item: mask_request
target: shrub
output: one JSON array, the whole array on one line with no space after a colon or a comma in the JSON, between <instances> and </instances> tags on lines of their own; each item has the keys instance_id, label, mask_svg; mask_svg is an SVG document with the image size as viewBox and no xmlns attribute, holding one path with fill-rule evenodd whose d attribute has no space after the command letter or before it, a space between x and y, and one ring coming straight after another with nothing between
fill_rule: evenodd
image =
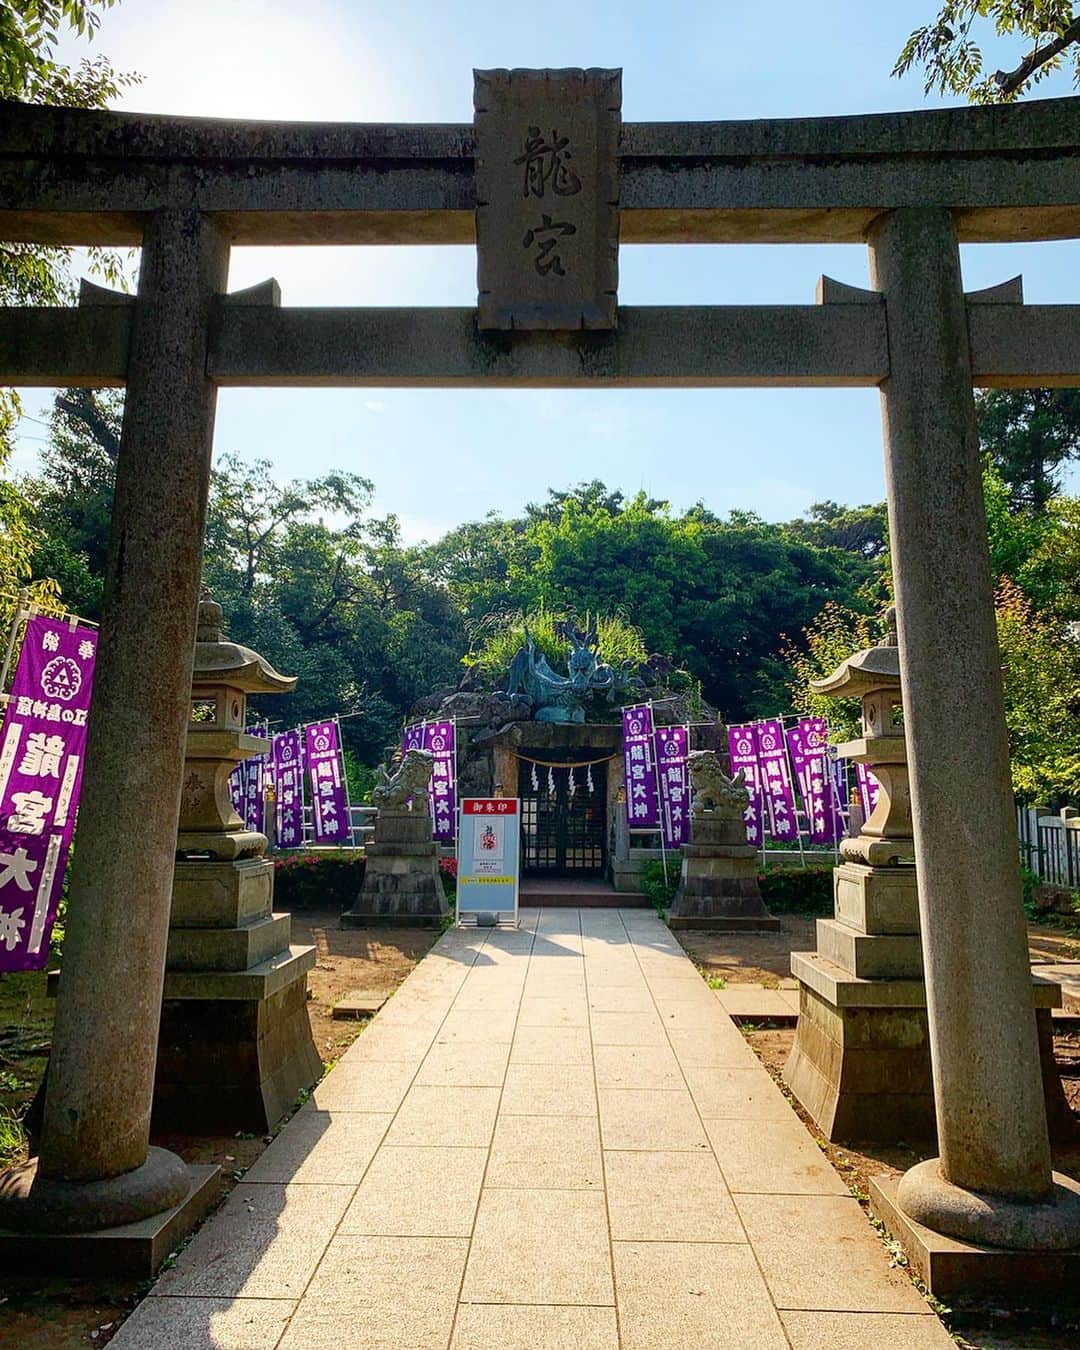
<instances>
[{"instance_id":1,"label":"shrub","mask_svg":"<svg viewBox=\"0 0 1080 1350\"><path fill-rule=\"evenodd\" d=\"M793 867L766 864L758 876L762 897L768 909L775 914L780 913L831 914L833 907L832 866L819 864Z\"/></svg>"},{"instance_id":2,"label":"shrub","mask_svg":"<svg viewBox=\"0 0 1080 1350\"><path fill-rule=\"evenodd\" d=\"M288 909L318 908L339 906L345 908L354 902L362 888L365 865L364 855L358 850L339 849L331 850L289 852L274 855L275 877L275 901Z\"/></svg>"},{"instance_id":3,"label":"shrub","mask_svg":"<svg viewBox=\"0 0 1080 1350\"><path fill-rule=\"evenodd\" d=\"M661 915L671 906L679 883L680 867L678 857L668 863L667 880L665 876L663 861L653 860L644 864L640 874L640 882L641 890Z\"/></svg>"},{"instance_id":4,"label":"shrub","mask_svg":"<svg viewBox=\"0 0 1080 1350\"><path fill-rule=\"evenodd\" d=\"M457 859L454 855L449 857L439 856L438 863L440 875L445 895L449 901L456 897Z\"/></svg>"}]
</instances>

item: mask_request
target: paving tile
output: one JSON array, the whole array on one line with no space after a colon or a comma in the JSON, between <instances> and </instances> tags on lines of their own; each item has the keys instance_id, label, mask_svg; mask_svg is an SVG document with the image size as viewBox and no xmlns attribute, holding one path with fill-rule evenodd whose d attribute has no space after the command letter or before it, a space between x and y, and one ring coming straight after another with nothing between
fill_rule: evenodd
<instances>
[{"instance_id":1,"label":"paving tile","mask_svg":"<svg viewBox=\"0 0 1080 1350\"><path fill-rule=\"evenodd\" d=\"M774 1017L789 1018L792 1013L792 1002L790 992L739 983L714 992L716 1000L729 1016L750 1020L766 1020Z\"/></svg>"},{"instance_id":2,"label":"paving tile","mask_svg":"<svg viewBox=\"0 0 1080 1350\"><path fill-rule=\"evenodd\" d=\"M233 1190L222 1209L207 1222L179 1256L175 1267L163 1274L151 1293L156 1296L173 1295L266 1298L298 1298L303 1292L353 1194L354 1186L309 1185L287 1186L240 1184Z\"/></svg>"},{"instance_id":3,"label":"paving tile","mask_svg":"<svg viewBox=\"0 0 1080 1350\"><path fill-rule=\"evenodd\" d=\"M435 1044L461 1043L466 1044L486 1044L509 1043L512 1039L517 1016L517 1006L496 1010L487 1010L480 1012L470 1009L453 1008L444 1020L436 1035Z\"/></svg>"},{"instance_id":4,"label":"paving tile","mask_svg":"<svg viewBox=\"0 0 1080 1350\"><path fill-rule=\"evenodd\" d=\"M789 1110L788 1119L768 1120L707 1118L704 1126L730 1191L770 1194L849 1195L848 1188L798 1118Z\"/></svg>"},{"instance_id":5,"label":"paving tile","mask_svg":"<svg viewBox=\"0 0 1080 1350\"><path fill-rule=\"evenodd\" d=\"M386 1136L386 1144L393 1146L441 1146L486 1147L492 1135L500 1090L496 1087L414 1086L406 1096Z\"/></svg>"},{"instance_id":6,"label":"paving tile","mask_svg":"<svg viewBox=\"0 0 1080 1350\"><path fill-rule=\"evenodd\" d=\"M339 1232L349 1235L400 1235L442 1237L469 1237L487 1161L486 1148L388 1147L379 1150L341 1223Z\"/></svg>"},{"instance_id":7,"label":"paving tile","mask_svg":"<svg viewBox=\"0 0 1080 1350\"><path fill-rule=\"evenodd\" d=\"M590 1065L550 1065L510 1064L506 1075L500 1108L500 1116L516 1115L571 1116L595 1117L598 1111L593 1071Z\"/></svg>"},{"instance_id":8,"label":"paving tile","mask_svg":"<svg viewBox=\"0 0 1080 1350\"><path fill-rule=\"evenodd\" d=\"M562 1190L603 1190L603 1180L599 1128L595 1117L499 1115L495 1130L485 1184L489 1188L557 1189Z\"/></svg>"},{"instance_id":9,"label":"paving tile","mask_svg":"<svg viewBox=\"0 0 1080 1350\"><path fill-rule=\"evenodd\" d=\"M522 984L515 983L512 987L492 987L474 988L464 987L455 1000L453 1006L453 1011L460 1012L469 1011L477 1013L499 1013L516 1012L521 1000Z\"/></svg>"},{"instance_id":10,"label":"paving tile","mask_svg":"<svg viewBox=\"0 0 1080 1350\"><path fill-rule=\"evenodd\" d=\"M600 963L593 961L587 962L586 974L590 992L602 987L623 985L640 986L643 982L643 976L636 962L631 957L625 961Z\"/></svg>"},{"instance_id":11,"label":"paving tile","mask_svg":"<svg viewBox=\"0 0 1080 1350\"><path fill-rule=\"evenodd\" d=\"M927 1307L901 1269L890 1267L888 1254L853 1197L737 1195L733 1198L778 1309L865 1312L924 1312Z\"/></svg>"},{"instance_id":12,"label":"paving tile","mask_svg":"<svg viewBox=\"0 0 1080 1350\"><path fill-rule=\"evenodd\" d=\"M604 1199L601 1193L575 1190L485 1190L482 1194L461 1297L463 1303L574 1304L610 1305L614 1303Z\"/></svg>"},{"instance_id":13,"label":"paving tile","mask_svg":"<svg viewBox=\"0 0 1080 1350\"><path fill-rule=\"evenodd\" d=\"M730 1019L714 998L711 1003L703 1005L697 1000L682 1002L665 1000L659 1012L663 1027L668 1034L688 1033L706 1036L723 1036L732 1030L741 1035L737 1028L732 1027Z\"/></svg>"},{"instance_id":14,"label":"paving tile","mask_svg":"<svg viewBox=\"0 0 1080 1350\"><path fill-rule=\"evenodd\" d=\"M600 1089L599 1095L601 1130L604 1149L623 1149L657 1151L706 1150L709 1145L690 1094L685 1091L625 1090Z\"/></svg>"},{"instance_id":15,"label":"paving tile","mask_svg":"<svg viewBox=\"0 0 1080 1350\"><path fill-rule=\"evenodd\" d=\"M460 1304L451 1350L563 1350L619 1350L615 1309L608 1307Z\"/></svg>"},{"instance_id":16,"label":"paving tile","mask_svg":"<svg viewBox=\"0 0 1080 1350\"><path fill-rule=\"evenodd\" d=\"M418 1068L417 1061L371 1061L355 1060L346 1055L316 1087L301 1114L313 1111L331 1111L394 1112L400 1104Z\"/></svg>"},{"instance_id":17,"label":"paving tile","mask_svg":"<svg viewBox=\"0 0 1080 1350\"><path fill-rule=\"evenodd\" d=\"M519 1027L511 1050L510 1064L560 1064L585 1065L592 1063L592 1050L588 1028L558 1027Z\"/></svg>"},{"instance_id":18,"label":"paving tile","mask_svg":"<svg viewBox=\"0 0 1080 1350\"><path fill-rule=\"evenodd\" d=\"M685 1084L679 1064L670 1048L666 1045L648 1046L595 1046L596 1085L601 1088L616 1088L685 1090Z\"/></svg>"},{"instance_id":19,"label":"paving tile","mask_svg":"<svg viewBox=\"0 0 1080 1350\"><path fill-rule=\"evenodd\" d=\"M458 1288L469 1244L463 1239L411 1237L341 1237L334 1239L281 1341L280 1350L413 1350L429 1350L447 1345L453 1324Z\"/></svg>"},{"instance_id":20,"label":"paving tile","mask_svg":"<svg viewBox=\"0 0 1080 1350\"><path fill-rule=\"evenodd\" d=\"M793 1312L780 1313L793 1350L865 1350L870 1346L875 1350L955 1350L955 1343L937 1317L913 1314Z\"/></svg>"},{"instance_id":21,"label":"paving tile","mask_svg":"<svg viewBox=\"0 0 1080 1350\"><path fill-rule=\"evenodd\" d=\"M713 1118L790 1121L793 1116L792 1108L763 1066L729 1069L697 1064L685 1066L683 1070L687 1084L703 1118Z\"/></svg>"},{"instance_id":22,"label":"paving tile","mask_svg":"<svg viewBox=\"0 0 1080 1350\"><path fill-rule=\"evenodd\" d=\"M296 1303L293 1299L167 1298L145 1298L108 1343L118 1350L215 1350L274 1350Z\"/></svg>"},{"instance_id":23,"label":"paving tile","mask_svg":"<svg viewBox=\"0 0 1080 1350\"><path fill-rule=\"evenodd\" d=\"M590 989L588 1002L591 1012L616 1013L651 1013L655 1015L655 1005L647 984L642 980L633 984L604 986Z\"/></svg>"},{"instance_id":24,"label":"paving tile","mask_svg":"<svg viewBox=\"0 0 1080 1350\"><path fill-rule=\"evenodd\" d=\"M401 1062L422 1059L433 1042L438 1029L438 1024L421 1028L396 1026L387 1021L379 1014L360 1035L350 1048L349 1056L350 1060L374 1062Z\"/></svg>"},{"instance_id":25,"label":"paving tile","mask_svg":"<svg viewBox=\"0 0 1080 1350\"><path fill-rule=\"evenodd\" d=\"M686 970L669 975L652 977L647 981L649 989L658 1003L666 1001L686 1001L692 999L703 993L711 999L715 996L697 970L687 962Z\"/></svg>"},{"instance_id":26,"label":"paving tile","mask_svg":"<svg viewBox=\"0 0 1080 1350\"><path fill-rule=\"evenodd\" d=\"M614 1240L690 1242L746 1242L745 1234L715 1158L704 1152L637 1152L605 1151L604 1160L611 1235Z\"/></svg>"},{"instance_id":27,"label":"paving tile","mask_svg":"<svg viewBox=\"0 0 1080 1350\"><path fill-rule=\"evenodd\" d=\"M638 1243L616 1242L613 1247L622 1350L687 1350L691 1347L723 1346L725 1350L787 1350L786 1338L750 1249L744 1244Z\"/></svg>"},{"instance_id":28,"label":"paving tile","mask_svg":"<svg viewBox=\"0 0 1080 1350\"><path fill-rule=\"evenodd\" d=\"M642 1012L596 1012L591 1015L591 1032L594 1045L662 1046L666 1044L664 1028L655 1011Z\"/></svg>"},{"instance_id":29,"label":"paving tile","mask_svg":"<svg viewBox=\"0 0 1080 1350\"><path fill-rule=\"evenodd\" d=\"M522 1001L518 1021L518 1026L563 1026L588 1027L588 1008L583 988L579 994L547 996L526 994Z\"/></svg>"},{"instance_id":30,"label":"paving tile","mask_svg":"<svg viewBox=\"0 0 1080 1350\"><path fill-rule=\"evenodd\" d=\"M469 1043L439 1044L435 1043L421 1065L416 1080L419 1086L453 1086L498 1087L502 1084L511 1048L508 1043L483 1044Z\"/></svg>"},{"instance_id":31,"label":"paving tile","mask_svg":"<svg viewBox=\"0 0 1080 1350\"><path fill-rule=\"evenodd\" d=\"M703 1031L674 1031L667 1033L669 1042L679 1062L685 1066L700 1065L719 1068L760 1067L761 1063L741 1034L729 1021L723 1030Z\"/></svg>"},{"instance_id":32,"label":"paving tile","mask_svg":"<svg viewBox=\"0 0 1080 1350\"><path fill-rule=\"evenodd\" d=\"M358 1185L393 1118L391 1113L301 1111L289 1121L245 1176L246 1183Z\"/></svg>"}]
</instances>

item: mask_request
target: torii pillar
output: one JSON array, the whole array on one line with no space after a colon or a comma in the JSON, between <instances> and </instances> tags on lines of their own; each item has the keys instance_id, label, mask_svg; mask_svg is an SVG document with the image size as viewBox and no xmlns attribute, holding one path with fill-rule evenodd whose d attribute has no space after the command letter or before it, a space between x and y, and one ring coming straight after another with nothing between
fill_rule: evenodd
<instances>
[{"instance_id":1,"label":"torii pillar","mask_svg":"<svg viewBox=\"0 0 1080 1350\"><path fill-rule=\"evenodd\" d=\"M216 388L206 375L208 338L216 298L226 287L229 243L210 219L195 210L163 210L148 216L143 235L139 285L133 312L126 398L76 852L71 881L64 959L46 1087L39 1159L0 1175L0 1228L50 1235L96 1230L160 1215L168 1216L174 1243L178 1212L192 1225L215 1197L205 1169L189 1169L176 1155L148 1144L209 481Z\"/></svg>"},{"instance_id":2,"label":"torii pillar","mask_svg":"<svg viewBox=\"0 0 1080 1350\"><path fill-rule=\"evenodd\" d=\"M915 1166L901 1180L894 1200L903 1217L946 1237L1002 1250L1061 1250L1080 1245L1080 1185L1051 1170L1024 916L1020 901L1019 861L983 500L966 315L955 224L949 209L905 206L876 220L869 234L872 282L885 298L891 373L881 387L888 501L931 1053L940 1157Z\"/></svg>"}]
</instances>

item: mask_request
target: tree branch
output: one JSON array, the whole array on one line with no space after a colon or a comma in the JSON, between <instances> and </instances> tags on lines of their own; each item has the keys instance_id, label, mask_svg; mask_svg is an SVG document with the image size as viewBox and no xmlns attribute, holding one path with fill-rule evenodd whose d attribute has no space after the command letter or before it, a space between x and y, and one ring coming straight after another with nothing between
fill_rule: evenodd
<instances>
[{"instance_id":1,"label":"tree branch","mask_svg":"<svg viewBox=\"0 0 1080 1350\"><path fill-rule=\"evenodd\" d=\"M994 77L1001 93L1005 95L1012 94L1026 82L1034 72L1061 53L1066 48L1076 42L1080 42L1080 18L1072 22L1063 32L1045 47L1035 47L1012 72L996 71Z\"/></svg>"},{"instance_id":2,"label":"tree branch","mask_svg":"<svg viewBox=\"0 0 1080 1350\"><path fill-rule=\"evenodd\" d=\"M63 390L56 396L56 407L71 419L81 423L114 464L117 460L119 449L119 438L95 402L92 391L85 393L80 390Z\"/></svg>"}]
</instances>

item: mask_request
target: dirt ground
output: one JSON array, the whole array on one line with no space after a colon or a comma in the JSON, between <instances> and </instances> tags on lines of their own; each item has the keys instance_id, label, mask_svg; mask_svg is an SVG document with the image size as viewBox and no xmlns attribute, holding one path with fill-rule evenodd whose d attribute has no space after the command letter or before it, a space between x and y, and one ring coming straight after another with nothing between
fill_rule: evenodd
<instances>
[{"instance_id":1,"label":"dirt ground","mask_svg":"<svg viewBox=\"0 0 1080 1350\"><path fill-rule=\"evenodd\" d=\"M439 936L436 930L340 930L337 911L297 911L293 916L293 943L317 945L317 964L309 976L309 1016L316 1048L328 1069L371 1020L334 1020L331 1014L334 1004L352 990L393 993ZM104 1346L142 1295L145 1285L136 1283L7 1277L0 1282L0 1346L21 1350L73 1350ZM0 1110L20 1114L35 1092L44 1070L52 1026L53 1000L47 997L45 972L0 977ZM220 1164L223 1170L222 1197L241 1179L274 1136L221 1136L198 1138L156 1134L153 1142L177 1151L187 1162ZM18 1161L18 1154L9 1151L3 1162Z\"/></svg>"},{"instance_id":2,"label":"dirt ground","mask_svg":"<svg viewBox=\"0 0 1080 1350\"><path fill-rule=\"evenodd\" d=\"M758 983L771 987L790 974L790 952L815 949L815 919L784 915L780 934L716 934L681 930L676 936L705 975L722 978L726 984ZM874 1148L868 1152L837 1146L827 1141L783 1083L782 1071L795 1037L795 1028L764 1025L743 1028L748 1040L814 1138L869 1213L868 1178L890 1172L902 1172L927 1155L910 1147ZM1075 1350L1080 1343L1080 1316L1051 1309L1036 1315L989 1308L975 1312L946 1312L945 1321L964 1350ZM1065 1092L1080 1129L1080 1033L1055 1034L1054 1049ZM1080 960L1080 937L1043 925L1029 925L1029 949L1033 960ZM1080 1144L1054 1147L1054 1168L1080 1178Z\"/></svg>"}]
</instances>

